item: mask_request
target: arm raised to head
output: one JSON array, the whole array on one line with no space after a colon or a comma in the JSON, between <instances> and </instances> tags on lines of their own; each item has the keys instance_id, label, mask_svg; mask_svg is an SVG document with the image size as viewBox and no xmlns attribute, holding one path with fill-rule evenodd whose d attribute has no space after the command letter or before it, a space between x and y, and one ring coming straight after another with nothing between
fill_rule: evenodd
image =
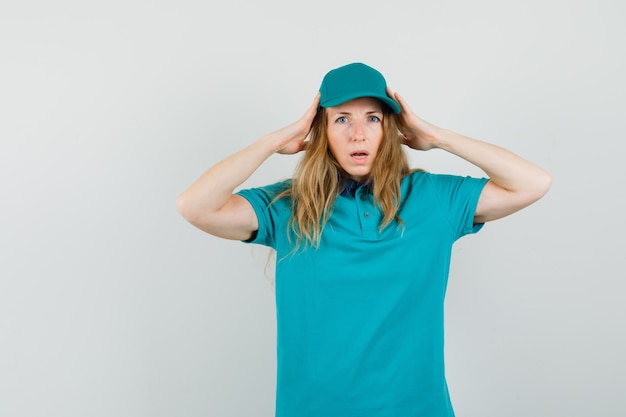
<instances>
[{"instance_id":1,"label":"arm raised to head","mask_svg":"<svg viewBox=\"0 0 626 417\"><path fill-rule=\"evenodd\" d=\"M181 215L194 226L210 234L227 239L244 240L249 238L258 227L257 217L248 201L234 193L235 188L241 185L268 158L275 153L294 154L305 149L307 137L318 108L319 94L317 94L312 104L301 118L292 124L262 137L245 148L217 163L211 167L189 187L177 197L176 206Z\"/></svg>"},{"instance_id":2,"label":"arm raised to head","mask_svg":"<svg viewBox=\"0 0 626 417\"><path fill-rule=\"evenodd\" d=\"M403 97L388 90L389 94L397 100L401 107L401 131L404 136L406 145L416 150L442 149L464 159L483 170L490 179L481 193L475 213L475 223L481 223L501 218L509 215L528 206L541 198L550 188L552 179L550 175L541 168L505 149L495 145L462 135L433 125L420 118L412 111Z\"/></svg>"}]
</instances>

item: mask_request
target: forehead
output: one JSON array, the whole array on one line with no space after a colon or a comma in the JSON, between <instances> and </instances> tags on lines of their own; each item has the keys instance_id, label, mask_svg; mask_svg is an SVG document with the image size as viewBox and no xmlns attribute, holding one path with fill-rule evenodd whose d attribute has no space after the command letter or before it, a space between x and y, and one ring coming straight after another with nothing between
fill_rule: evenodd
<instances>
[{"instance_id":1,"label":"forehead","mask_svg":"<svg viewBox=\"0 0 626 417\"><path fill-rule=\"evenodd\" d=\"M368 97L363 97L354 99L336 106L327 108L330 114L337 113L345 113L343 112L351 113L359 111L362 112L370 112L374 111L378 112L382 112L382 102L376 98Z\"/></svg>"}]
</instances>

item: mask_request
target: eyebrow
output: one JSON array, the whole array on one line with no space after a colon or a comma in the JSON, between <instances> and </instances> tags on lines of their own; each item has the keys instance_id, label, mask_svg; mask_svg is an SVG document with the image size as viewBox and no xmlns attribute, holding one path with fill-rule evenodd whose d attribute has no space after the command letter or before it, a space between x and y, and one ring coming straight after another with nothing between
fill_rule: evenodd
<instances>
[{"instance_id":1,"label":"eyebrow","mask_svg":"<svg viewBox=\"0 0 626 417\"><path fill-rule=\"evenodd\" d=\"M339 111L335 113L333 114L335 115L350 115L353 113L346 111ZM381 113L382 115L383 111L381 110L369 110L371 111L367 111L366 114Z\"/></svg>"}]
</instances>

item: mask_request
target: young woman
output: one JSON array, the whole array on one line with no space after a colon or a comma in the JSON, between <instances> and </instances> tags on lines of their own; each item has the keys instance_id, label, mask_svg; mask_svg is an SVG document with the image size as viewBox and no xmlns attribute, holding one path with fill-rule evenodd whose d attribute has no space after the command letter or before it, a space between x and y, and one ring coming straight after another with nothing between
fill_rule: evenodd
<instances>
[{"instance_id":1,"label":"young woman","mask_svg":"<svg viewBox=\"0 0 626 417\"><path fill-rule=\"evenodd\" d=\"M178 197L177 208L192 225L215 236L270 246L277 251L276 284L278 359L276 417L363 417L454 416L444 374L443 325L443 306L453 242L464 235L477 232L485 222L507 216L535 202L547 192L552 178L542 169L504 149L427 123L415 114L401 95L390 90L380 72L362 63L353 63L328 72L311 106L297 122L265 136L215 165ZM443 149L481 168L489 178L475 178L427 173L409 168L403 145L416 150ZM304 151L293 179L259 188L235 191L272 153L294 154Z\"/></svg>"}]
</instances>

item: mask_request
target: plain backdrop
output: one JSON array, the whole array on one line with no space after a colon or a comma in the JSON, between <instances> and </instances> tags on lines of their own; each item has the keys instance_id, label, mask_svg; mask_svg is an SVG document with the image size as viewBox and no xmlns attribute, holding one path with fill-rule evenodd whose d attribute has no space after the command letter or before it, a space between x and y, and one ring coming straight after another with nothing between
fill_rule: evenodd
<instances>
[{"instance_id":1,"label":"plain backdrop","mask_svg":"<svg viewBox=\"0 0 626 417\"><path fill-rule=\"evenodd\" d=\"M516 215L488 224L479 234L462 238L455 246L446 304L446 361L451 395L458 417L626 416L626 330L624 232L624 124L626 112L625 3L615 0L338 1L236 0L25 1L1 3L0 17L0 417L72 417L273 416L275 380L275 317L271 262L267 248L217 239L192 227L175 211L175 197L214 163L269 132L297 120L309 106L326 71L357 60L378 68L421 117L438 125L503 146L540 165L553 174L554 184L546 198ZM410 152L411 165L435 172L482 176L478 169L441 151ZM299 157L275 155L244 186L261 185L289 177Z\"/></svg>"}]
</instances>

